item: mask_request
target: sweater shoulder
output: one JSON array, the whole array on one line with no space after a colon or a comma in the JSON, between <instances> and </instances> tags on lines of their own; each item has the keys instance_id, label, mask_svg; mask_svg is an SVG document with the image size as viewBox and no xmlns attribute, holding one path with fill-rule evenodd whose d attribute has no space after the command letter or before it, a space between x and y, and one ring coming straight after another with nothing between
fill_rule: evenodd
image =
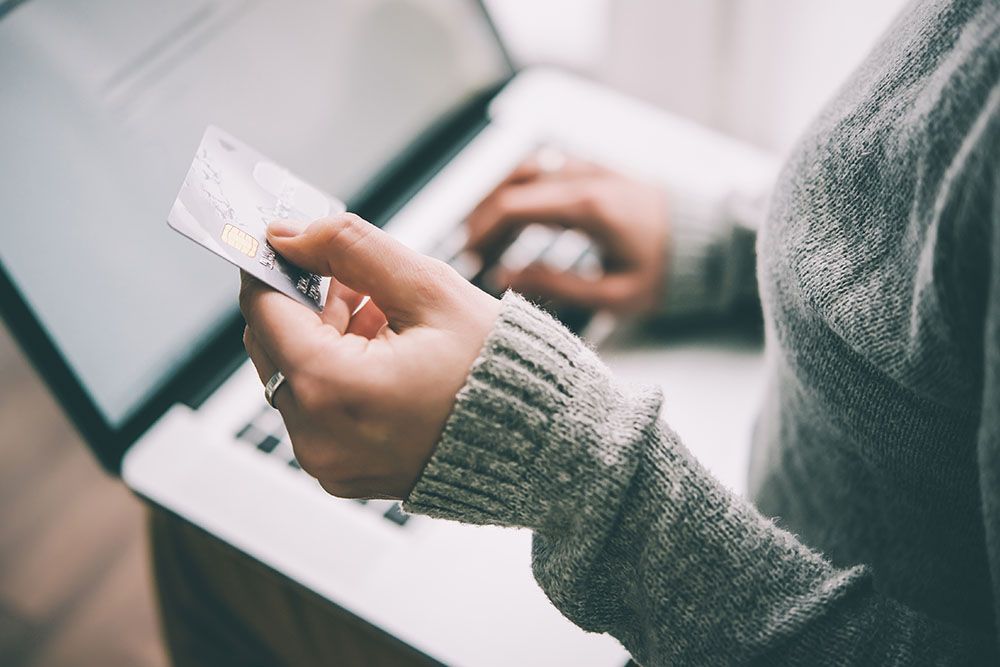
<instances>
[{"instance_id":1,"label":"sweater shoulder","mask_svg":"<svg viewBox=\"0 0 1000 667\"><path fill-rule=\"evenodd\" d=\"M981 332L990 256L984 238L995 224L990 173L995 173L1000 155L995 108L1000 69L1000 15L994 2L924 2L899 18L881 43L801 141L779 181L762 237L761 287L766 311L779 323L804 310L883 375L924 398L962 411L978 409L981 389L981 346L975 345L976 327ZM801 348L802 339L786 343Z\"/></svg>"}]
</instances>

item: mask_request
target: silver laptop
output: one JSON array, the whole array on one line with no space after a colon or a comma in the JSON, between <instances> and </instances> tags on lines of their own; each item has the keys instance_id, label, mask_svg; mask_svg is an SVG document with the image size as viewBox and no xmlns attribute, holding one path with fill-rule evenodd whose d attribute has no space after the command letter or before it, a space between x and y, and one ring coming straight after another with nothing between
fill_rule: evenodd
<instances>
[{"instance_id":1,"label":"silver laptop","mask_svg":"<svg viewBox=\"0 0 1000 667\"><path fill-rule=\"evenodd\" d=\"M274 570L436 660L452 665L622 665L628 656L614 638L584 633L561 616L532 580L529 533L407 516L396 503L332 499L297 466L279 415L263 403L260 385L242 350L236 272L166 228L164 219L205 125L218 124L329 192L347 199L351 208L417 249L452 262L472 280L489 272L461 254L463 217L520 161L542 146L552 146L643 177L698 191L756 189L771 173L764 157L709 132L565 72L513 68L482 6L468 0L336 0L284 3L273 0L31 0L0 5L0 199L5 205L0 246L0 305L5 321L106 469L144 498L205 529ZM566 270L582 270L594 258L581 239L537 232L513 261L547 261ZM594 330L601 320L575 314L570 324Z\"/></svg>"}]
</instances>

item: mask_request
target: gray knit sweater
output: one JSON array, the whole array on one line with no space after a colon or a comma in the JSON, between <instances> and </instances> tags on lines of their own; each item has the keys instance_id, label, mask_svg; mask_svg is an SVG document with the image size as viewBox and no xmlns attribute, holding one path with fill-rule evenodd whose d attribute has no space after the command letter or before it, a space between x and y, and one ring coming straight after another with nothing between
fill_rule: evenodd
<instances>
[{"instance_id":1,"label":"gray knit sweater","mask_svg":"<svg viewBox=\"0 0 1000 667\"><path fill-rule=\"evenodd\" d=\"M616 636L641 664L1000 664L996 618L1000 599L1000 43L1000 1L930 0L910 6L801 143L781 175L758 245L758 276L765 313L771 381L756 431L751 481L754 503L732 496L698 464L660 416L659 392L619 385L594 353L552 319L514 294L505 296L502 313L461 392L435 453L406 503L407 510L465 521L533 528L533 573L554 604L578 626ZM681 267L704 272L704 296L714 309L738 283L714 275L735 247L722 224Z\"/></svg>"}]
</instances>

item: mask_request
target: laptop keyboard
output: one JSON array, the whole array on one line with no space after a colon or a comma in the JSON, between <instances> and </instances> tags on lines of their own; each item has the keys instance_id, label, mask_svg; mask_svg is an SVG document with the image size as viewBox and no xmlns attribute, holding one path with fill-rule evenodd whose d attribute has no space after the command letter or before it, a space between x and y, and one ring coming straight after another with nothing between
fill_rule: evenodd
<instances>
[{"instance_id":1,"label":"laptop keyboard","mask_svg":"<svg viewBox=\"0 0 1000 667\"><path fill-rule=\"evenodd\" d=\"M498 296L501 290L495 279L495 268L501 267L509 272L517 272L536 262L558 271L575 271L590 278L600 271L600 262L589 239L579 231L568 229L562 230L538 224L528 225L491 266L484 266L478 257L464 249L466 237L465 223L461 222L452 232L445 235L429 254L448 263L462 276L486 291Z\"/></svg>"},{"instance_id":2,"label":"laptop keyboard","mask_svg":"<svg viewBox=\"0 0 1000 667\"><path fill-rule=\"evenodd\" d=\"M295 458L288 435L280 415L277 411L266 405L235 434L237 441L256 448L261 454L269 456L273 460L283 464L289 469L304 474L299 463ZM353 501L375 514L380 514L381 518L394 526L402 528L413 518L403 511L399 502L383 500L358 500Z\"/></svg>"},{"instance_id":3,"label":"laptop keyboard","mask_svg":"<svg viewBox=\"0 0 1000 667\"><path fill-rule=\"evenodd\" d=\"M539 263L557 271L572 271L587 277L596 277L602 271L601 262L589 237L577 230L571 229L562 229L540 224L527 224L514 241L490 264L485 265L479 257L465 249L468 234L465 220L461 220L450 230L441 236L427 254L447 263L466 279L495 296L499 296L503 287L496 279L498 267L510 272L518 272L532 264ZM542 143L534 152L539 155L548 149L563 153L558 146Z\"/></svg>"},{"instance_id":4,"label":"laptop keyboard","mask_svg":"<svg viewBox=\"0 0 1000 667\"><path fill-rule=\"evenodd\" d=\"M527 225L514 241L493 263L484 265L478 256L464 249L466 229L464 220L437 243L428 254L444 261L473 284L496 297L500 297L505 288L498 279L498 269L502 268L509 272L517 272L536 262L555 271L570 271L591 279L598 277L603 270L600 259L592 242L585 234L573 229L560 229L538 224ZM558 307L543 302L539 305L548 310L573 332L582 333L594 314L586 308L567 306Z\"/></svg>"}]
</instances>

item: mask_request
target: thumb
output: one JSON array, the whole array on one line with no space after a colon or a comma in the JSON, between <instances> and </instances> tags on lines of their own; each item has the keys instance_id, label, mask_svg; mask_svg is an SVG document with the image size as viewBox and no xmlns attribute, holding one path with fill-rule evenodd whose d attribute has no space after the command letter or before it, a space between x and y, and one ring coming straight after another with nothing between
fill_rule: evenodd
<instances>
[{"instance_id":1,"label":"thumb","mask_svg":"<svg viewBox=\"0 0 1000 667\"><path fill-rule=\"evenodd\" d=\"M414 323L419 321L428 296L435 291L417 283L421 280L432 280L436 274L424 265L432 261L407 247L380 229L354 214L345 213L309 223L285 220L274 221L267 228L267 239L280 255L297 266L317 274L333 277L355 291L369 295L392 323Z\"/></svg>"}]
</instances>

